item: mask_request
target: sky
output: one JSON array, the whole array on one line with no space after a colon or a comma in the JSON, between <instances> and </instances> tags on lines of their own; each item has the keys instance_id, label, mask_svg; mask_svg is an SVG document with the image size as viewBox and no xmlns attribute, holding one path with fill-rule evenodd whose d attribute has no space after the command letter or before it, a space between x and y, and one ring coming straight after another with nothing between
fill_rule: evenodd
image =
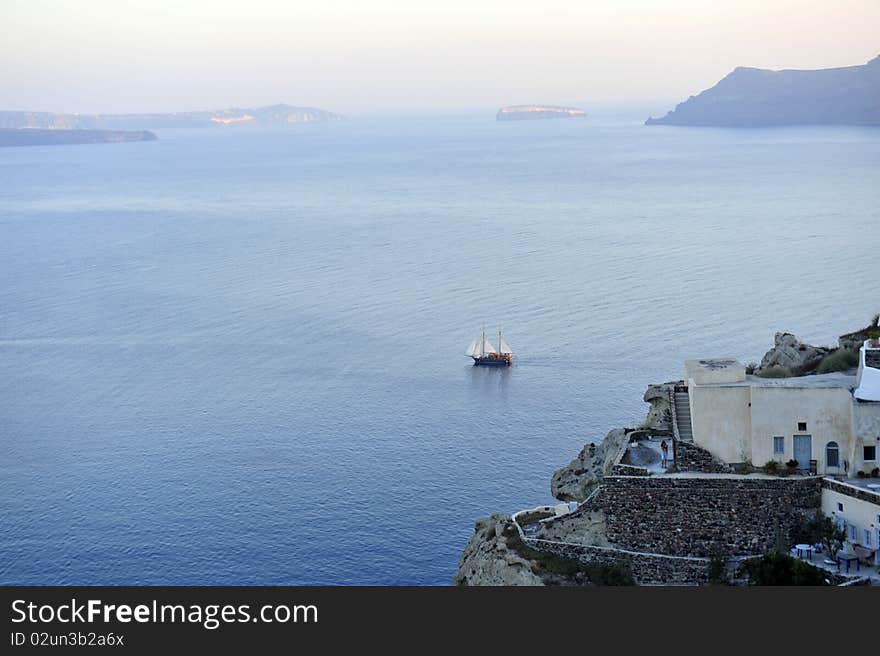
<instances>
[{"instance_id":1,"label":"sky","mask_svg":"<svg viewBox=\"0 0 880 656\"><path fill-rule=\"evenodd\" d=\"M177 111L284 103L313 106L343 113L470 110L528 103L568 104L586 107L658 104L659 109L708 88L738 65L766 68L822 68L861 64L880 54L880 0L309 0L0 0L0 109L88 112Z\"/></svg>"}]
</instances>

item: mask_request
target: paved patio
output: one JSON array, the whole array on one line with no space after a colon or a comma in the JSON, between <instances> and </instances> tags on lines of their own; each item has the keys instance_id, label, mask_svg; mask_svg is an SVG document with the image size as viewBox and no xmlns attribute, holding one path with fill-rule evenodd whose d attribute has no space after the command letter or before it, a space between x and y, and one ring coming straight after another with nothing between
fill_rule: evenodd
<instances>
[{"instance_id":1,"label":"paved patio","mask_svg":"<svg viewBox=\"0 0 880 656\"><path fill-rule=\"evenodd\" d=\"M834 563L828 561L825 553L814 553L809 557L805 554L800 558L814 566L832 573L837 573L850 576L859 576L869 578L872 586L880 586L880 569L877 565L869 566L862 562L858 568L853 562L850 566L849 572L846 571L846 566L843 562L839 567ZM791 556L798 557L793 548L791 554Z\"/></svg>"}]
</instances>

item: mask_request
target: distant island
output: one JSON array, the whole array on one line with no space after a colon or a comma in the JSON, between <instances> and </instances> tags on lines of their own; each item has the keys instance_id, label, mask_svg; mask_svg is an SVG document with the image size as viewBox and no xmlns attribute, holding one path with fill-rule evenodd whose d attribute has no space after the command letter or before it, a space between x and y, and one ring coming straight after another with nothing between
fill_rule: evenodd
<instances>
[{"instance_id":1,"label":"distant island","mask_svg":"<svg viewBox=\"0 0 880 656\"><path fill-rule=\"evenodd\" d=\"M581 109L570 107L562 107L542 105L519 105L515 106L509 106L501 108L496 115L496 120L500 121L517 120L531 120L565 118L582 117L586 116L586 112Z\"/></svg>"},{"instance_id":2,"label":"distant island","mask_svg":"<svg viewBox=\"0 0 880 656\"><path fill-rule=\"evenodd\" d=\"M146 130L172 128L194 128L251 125L281 125L343 120L343 116L315 108L278 104L272 106L253 108L233 108L214 110L168 113L122 114L72 114L49 112L11 111L0 111L0 128L14 129L21 128L63 129L70 130Z\"/></svg>"},{"instance_id":3,"label":"distant island","mask_svg":"<svg viewBox=\"0 0 880 656\"><path fill-rule=\"evenodd\" d=\"M95 130L87 129L53 129L31 128L0 128L0 147L54 145L62 145L150 141L157 140L156 135L149 131Z\"/></svg>"},{"instance_id":4,"label":"distant island","mask_svg":"<svg viewBox=\"0 0 880 656\"><path fill-rule=\"evenodd\" d=\"M646 125L710 126L747 127L798 125L856 125L869 126L880 125L880 55L864 65L814 70L785 70L777 71L753 68L738 67L714 86L680 104L662 118L648 118Z\"/></svg>"}]
</instances>

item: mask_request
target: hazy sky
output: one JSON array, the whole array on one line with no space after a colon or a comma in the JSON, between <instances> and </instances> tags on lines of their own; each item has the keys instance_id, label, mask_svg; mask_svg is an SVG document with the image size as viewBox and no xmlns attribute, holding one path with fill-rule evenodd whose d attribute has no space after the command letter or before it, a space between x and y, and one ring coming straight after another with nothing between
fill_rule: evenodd
<instances>
[{"instance_id":1,"label":"hazy sky","mask_svg":"<svg viewBox=\"0 0 880 656\"><path fill-rule=\"evenodd\" d=\"M470 109L529 102L590 105L679 101L708 87L738 65L772 68L820 68L864 63L880 53L880 0L472 0L211 0L0 0L0 108L93 112L184 110L284 102L316 106L345 113L379 110Z\"/></svg>"}]
</instances>

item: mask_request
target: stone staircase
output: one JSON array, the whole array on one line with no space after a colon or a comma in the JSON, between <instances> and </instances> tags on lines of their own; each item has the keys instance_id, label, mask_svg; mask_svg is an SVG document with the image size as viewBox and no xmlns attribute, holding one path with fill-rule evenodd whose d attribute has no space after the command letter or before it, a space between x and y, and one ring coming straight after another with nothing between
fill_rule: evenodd
<instances>
[{"instance_id":1,"label":"stone staircase","mask_svg":"<svg viewBox=\"0 0 880 656\"><path fill-rule=\"evenodd\" d=\"M680 391L676 390L674 393L674 409L678 438L683 441L693 442L692 426L689 402L689 397L687 391Z\"/></svg>"}]
</instances>

